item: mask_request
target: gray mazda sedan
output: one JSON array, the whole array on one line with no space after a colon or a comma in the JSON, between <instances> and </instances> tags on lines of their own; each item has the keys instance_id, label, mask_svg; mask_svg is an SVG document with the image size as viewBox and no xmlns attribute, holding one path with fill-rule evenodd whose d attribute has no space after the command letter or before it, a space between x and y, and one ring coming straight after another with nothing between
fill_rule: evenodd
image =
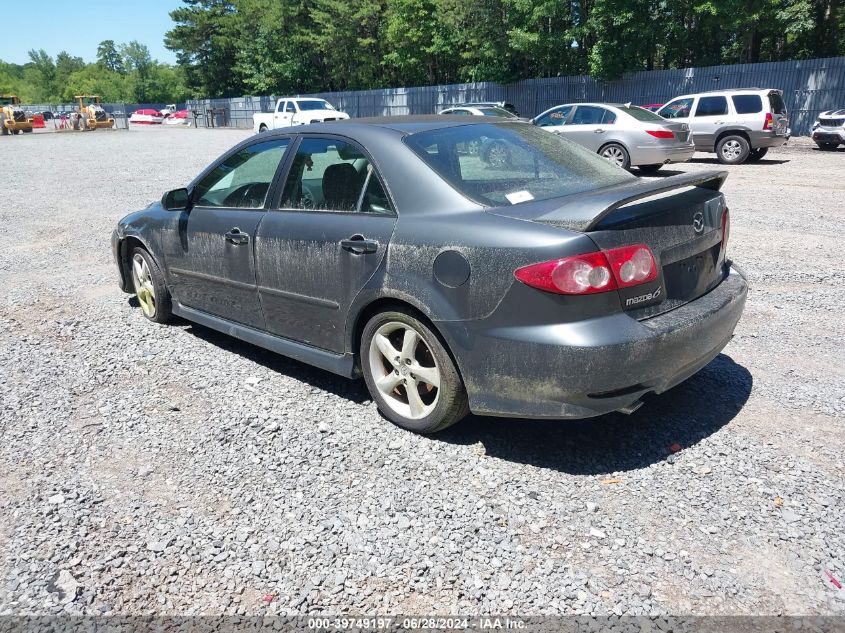
<instances>
[{"instance_id":1,"label":"gray mazda sedan","mask_svg":"<svg viewBox=\"0 0 845 633\"><path fill-rule=\"evenodd\" d=\"M233 147L184 188L167 192L160 201L121 220L111 240L123 291L135 294L146 318L164 324L175 315L349 378L362 376L383 414L400 427L423 433L439 431L472 413L514 417L581 418L639 408L643 394L664 392L708 364L730 340L745 303L748 285L726 256L730 218L721 190L725 172L688 174L647 181L631 175L576 144L527 124L487 118L430 116L358 119L288 128L253 137ZM491 166L479 153L489 143L505 144L511 158L507 165Z\"/></svg>"}]
</instances>

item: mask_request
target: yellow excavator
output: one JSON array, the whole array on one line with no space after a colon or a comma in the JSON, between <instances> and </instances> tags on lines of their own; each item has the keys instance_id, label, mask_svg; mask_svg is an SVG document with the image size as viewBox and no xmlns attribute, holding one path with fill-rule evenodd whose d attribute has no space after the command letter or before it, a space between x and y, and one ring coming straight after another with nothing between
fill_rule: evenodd
<instances>
[{"instance_id":1,"label":"yellow excavator","mask_svg":"<svg viewBox=\"0 0 845 633\"><path fill-rule=\"evenodd\" d=\"M71 119L72 129L83 129L94 130L102 128L113 128L115 123L113 118L109 117L101 104L101 97L96 95L78 95L74 97L77 101L79 110Z\"/></svg>"},{"instance_id":2,"label":"yellow excavator","mask_svg":"<svg viewBox=\"0 0 845 633\"><path fill-rule=\"evenodd\" d=\"M33 129L33 121L20 106L20 99L15 95L0 95L0 133L4 135L24 133L30 133Z\"/></svg>"}]
</instances>

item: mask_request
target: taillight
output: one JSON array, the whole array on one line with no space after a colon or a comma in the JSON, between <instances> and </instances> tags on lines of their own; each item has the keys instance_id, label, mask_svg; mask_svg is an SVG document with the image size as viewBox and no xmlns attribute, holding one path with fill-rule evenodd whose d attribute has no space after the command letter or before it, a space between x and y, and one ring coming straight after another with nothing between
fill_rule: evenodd
<instances>
[{"instance_id":1,"label":"taillight","mask_svg":"<svg viewBox=\"0 0 845 633\"><path fill-rule=\"evenodd\" d=\"M720 253L720 259L724 261L730 233L730 226L729 211L726 207L722 217L722 239Z\"/></svg>"},{"instance_id":2,"label":"taillight","mask_svg":"<svg viewBox=\"0 0 845 633\"><path fill-rule=\"evenodd\" d=\"M652 281L657 278L657 267L651 251L646 245L639 244L619 248L572 256L522 267L514 272L515 277L520 281L532 287L553 293L578 295L598 293L636 285Z\"/></svg>"},{"instance_id":3,"label":"taillight","mask_svg":"<svg viewBox=\"0 0 845 633\"><path fill-rule=\"evenodd\" d=\"M634 245L605 251L613 273L619 288L623 288L653 281L657 276L657 268L652 253L646 245Z\"/></svg>"},{"instance_id":4,"label":"taillight","mask_svg":"<svg viewBox=\"0 0 845 633\"><path fill-rule=\"evenodd\" d=\"M646 130L647 134L648 134L656 138L663 139L674 139L674 132L667 130Z\"/></svg>"},{"instance_id":5,"label":"taillight","mask_svg":"<svg viewBox=\"0 0 845 633\"><path fill-rule=\"evenodd\" d=\"M766 113L765 118L764 127L763 125L763 130L771 130L773 126L773 121L774 123L773 117L771 113Z\"/></svg>"}]
</instances>

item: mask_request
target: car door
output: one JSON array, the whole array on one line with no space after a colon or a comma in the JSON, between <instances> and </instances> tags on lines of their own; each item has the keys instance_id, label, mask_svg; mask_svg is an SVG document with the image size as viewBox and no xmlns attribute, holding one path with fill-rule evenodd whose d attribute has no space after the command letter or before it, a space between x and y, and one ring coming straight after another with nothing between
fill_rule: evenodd
<instances>
[{"instance_id":1,"label":"car door","mask_svg":"<svg viewBox=\"0 0 845 633\"><path fill-rule=\"evenodd\" d=\"M345 329L348 310L355 297L379 267L385 255L396 219L395 210L383 182L364 150L346 138L323 135L304 135L291 159L285 184L279 196L279 202L260 225L256 241L256 261L259 295L268 331L283 337L339 353L345 351Z\"/></svg>"},{"instance_id":2,"label":"car door","mask_svg":"<svg viewBox=\"0 0 845 633\"><path fill-rule=\"evenodd\" d=\"M274 116L274 128L280 128L292 125L292 120L295 113L295 107L292 101L286 100L277 104L277 110Z\"/></svg>"},{"instance_id":3,"label":"car door","mask_svg":"<svg viewBox=\"0 0 845 633\"><path fill-rule=\"evenodd\" d=\"M257 291L254 261L254 241L257 230L266 213L267 199L291 138L277 138L254 143L228 154L202 176L191 189L191 207L180 216L177 240L168 240L170 251L166 257L176 299L182 304L230 320L257 328L264 328L264 322Z\"/></svg>"},{"instance_id":4,"label":"car door","mask_svg":"<svg viewBox=\"0 0 845 633\"><path fill-rule=\"evenodd\" d=\"M592 151L597 152L607 139L607 124L603 123L605 119L610 120L612 113L602 107L589 105L578 105L567 124L562 129L562 134L567 138L574 141Z\"/></svg>"},{"instance_id":5,"label":"car door","mask_svg":"<svg viewBox=\"0 0 845 633\"><path fill-rule=\"evenodd\" d=\"M676 98L660 108L657 112L658 115L668 120L679 122L685 122L690 126L690 130L693 134L693 140L697 147L699 143L692 129L690 122L690 115L693 109L696 99L692 97Z\"/></svg>"},{"instance_id":6,"label":"car door","mask_svg":"<svg viewBox=\"0 0 845 633\"><path fill-rule=\"evenodd\" d=\"M564 128L573 110L574 106L570 105L564 105L550 110L533 120L533 124L547 131L560 134L565 133Z\"/></svg>"},{"instance_id":7,"label":"car door","mask_svg":"<svg viewBox=\"0 0 845 633\"><path fill-rule=\"evenodd\" d=\"M704 96L698 98L689 121L690 128L693 134L696 146L707 150L712 151L718 134L726 124L729 110L726 96L722 95Z\"/></svg>"}]
</instances>

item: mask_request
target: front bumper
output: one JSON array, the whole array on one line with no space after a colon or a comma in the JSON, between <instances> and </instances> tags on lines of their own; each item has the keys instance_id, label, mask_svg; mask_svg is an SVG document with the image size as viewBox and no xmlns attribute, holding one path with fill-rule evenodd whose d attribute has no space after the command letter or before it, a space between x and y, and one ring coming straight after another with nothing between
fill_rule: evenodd
<instances>
[{"instance_id":1,"label":"front bumper","mask_svg":"<svg viewBox=\"0 0 845 633\"><path fill-rule=\"evenodd\" d=\"M745 278L734 268L721 284L705 295L674 310L640 322L623 313L568 323L485 328L486 320L437 323L458 360L469 396L470 408L475 414L531 418L587 418L633 406L646 392L661 393L690 377L716 357L730 340L744 308L748 288Z\"/></svg>"},{"instance_id":2,"label":"front bumper","mask_svg":"<svg viewBox=\"0 0 845 633\"><path fill-rule=\"evenodd\" d=\"M819 143L845 143L845 129L838 128L834 129L817 128L812 134L812 141Z\"/></svg>"},{"instance_id":3,"label":"front bumper","mask_svg":"<svg viewBox=\"0 0 845 633\"><path fill-rule=\"evenodd\" d=\"M676 163L685 162L691 159L695 152L695 147L692 143L679 146L662 147L658 145L646 145L638 146L632 151L630 156L632 165L642 165Z\"/></svg>"}]
</instances>

